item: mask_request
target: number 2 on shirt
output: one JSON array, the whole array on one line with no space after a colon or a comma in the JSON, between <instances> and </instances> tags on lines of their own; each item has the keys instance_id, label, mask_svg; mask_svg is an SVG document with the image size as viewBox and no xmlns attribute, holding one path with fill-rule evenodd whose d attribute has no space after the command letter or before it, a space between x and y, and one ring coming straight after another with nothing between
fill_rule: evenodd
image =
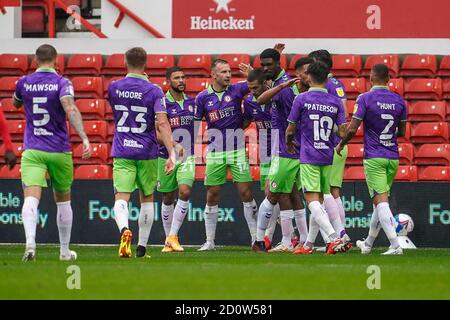
<instances>
[{"instance_id":1,"label":"number 2 on shirt","mask_svg":"<svg viewBox=\"0 0 450 320\"><path fill-rule=\"evenodd\" d=\"M117 124L117 132L128 132L137 133L143 133L147 129L147 125L146 121L144 117L147 111L147 107L137 106L130 106L131 111L137 112L136 119L135 117L135 122L140 123L140 127L136 128L131 128L124 125L129 115L129 112L127 107L123 105L115 105L114 108L118 111L123 111L122 115Z\"/></svg>"}]
</instances>

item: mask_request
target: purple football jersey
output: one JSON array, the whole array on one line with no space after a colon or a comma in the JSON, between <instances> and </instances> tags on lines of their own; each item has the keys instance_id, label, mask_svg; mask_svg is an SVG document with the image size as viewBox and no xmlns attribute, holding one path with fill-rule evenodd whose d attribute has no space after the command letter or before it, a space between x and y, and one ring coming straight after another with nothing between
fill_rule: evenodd
<instances>
[{"instance_id":1,"label":"purple football jersey","mask_svg":"<svg viewBox=\"0 0 450 320\"><path fill-rule=\"evenodd\" d=\"M135 160L157 159L159 146L156 138L155 121L156 113L166 113L165 101L165 97L160 87L148 81L146 76L137 74L129 73L126 77L111 83L108 89L109 100L113 113L115 125L114 136L112 150L112 157L123 158Z\"/></svg>"},{"instance_id":2,"label":"purple football jersey","mask_svg":"<svg viewBox=\"0 0 450 320\"><path fill-rule=\"evenodd\" d=\"M38 68L35 73L23 77L17 82L16 89L14 94L16 99L23 102L26 118L26 125L24 139L24 149L34 149L49 152L71 152L65 112L61 104L60 99L66 96L74 97L74 93L73 86L69 80L57 74L54 69L42 68Z\"/></svg>"},{"instance_id":3,"label":"purple football jersey","mask_svg":"<svg viewBox=\"0 0 450 320\"><path fill-rule=\"evenodd\" d=\"M313 87L308 91L297 96L292 107L292 110L289 116L288 121L301 127L301 139L300 162L303 164L326 165L331 165L333 160L334 146L331 136L334 124L341 125L345 123L345 113L341 100L328 93L326 89Z\"/></svg>"},{"instance_id":4,"label":"purple football jersey","mask_svg":"<svg viewBox=\"0 0 450 320\"><path fill-rule=\"evenodd\" d=\"M215 92L211 85L205 90L199 93L196 99L195 117L198 121L205 117L208 127L208 141L209 139L208 151L213 151L217 152L243 149L245 145L243 126L244 119L241 105L243 97L250 91L246 82L238 82L240 83L228 86L225 91L219 92Z\"/></svg>"},{"instance_id":5,"label":"purple football jersey","mask_svg":"<svg viewBox=\"0 0 450 320\"><path fill-rule=\"evenodd\" d=\"M359 96L355 105L356 111L352 117L364 121L364 156L366 159L375 158L398 159L399 157L396 131L400 121L406 121L407 117L406 103L401 96L389 90L387 86L374 86L371 91Z\"/></svg>"},{"instance_id":6,"label":"purple football jersey","mask_svg":"<svg viewBox=\"0 0 450 320\"><path fill-rule=\"evenodd\" d=\"M166 109L169 122L170 123L174 140L182 145L186 152L186 156L194 155L194 116L195 100L192 98L185 95L182 101L176 101L171 94L169 90L166 94ZM160 145L159 150L159 157L167 159L168 157L168 153L166 147Z\"/></svg>"},{"instance_id":7,"label":"purple football jersey","mask_svg":"<svg viewBox=\"0 0 450 320\"><path fill-rule=\"evenodd\" d=\"M342 100L346 100L347 96L346 98L345 88L342 82L339 80L333 77L334 76L330 73L328 76L328 80L325 85L325 88L329 91L327 92L331 94ZM340 143L341 139L336 134L332 133L332 139L335 146L336 146Z\"/></svg>"},{"instance_id":8,"label":"purple football jersey","mask_svg":"<svg viewBox=\"0 0 450 320\"><path fill-rule=\"evenodd\" d=\"M272 108L270 104L265 105L261 105L257 104L256 99L253 95L248 95L244 101L244 119L251 119L255 122L257 130L258 141L259 147L259 157L261 162L264 163L270 162L271 158L271 148L272 112Z\"/></svg>"}]
</instances>

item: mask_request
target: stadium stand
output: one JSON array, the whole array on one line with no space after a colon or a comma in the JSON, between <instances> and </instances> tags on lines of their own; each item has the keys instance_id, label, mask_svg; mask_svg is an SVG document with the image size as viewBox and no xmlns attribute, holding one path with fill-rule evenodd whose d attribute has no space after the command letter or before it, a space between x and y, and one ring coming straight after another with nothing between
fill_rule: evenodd
<instances>
[{"instance_id":1,"label":"stadium stand","mask_svg":"<svg viewBox=\"0 0 450 320\"><path fill-rule=\"evenodd\" d=\"M102 55L98 54L74 54L68 59L64 74L69 75L84 75L97 76L100 74L102 67Z\"/></svg>"},{"instance_id":2,"label":"stadium stand","mask_svg":"<svg viewBox=\"0 0 450 320\"><path fill-rule=\"evenodd\" d=\"M429 167L420 168L418 177L419 181L450 181L450 167L436 166L427 166Z\"/></svg>"},{"instance_id":3,"label":"stadium stand","mask_svg":"<svg viewBox=\"0 0 450 320\"><path fill-rule=\"evenodd\" d=\"M221 59L225 60L229 62L231 68L232 76L241 76L241 74L239 70L239 64L241 63L250 64L250 55L246 54L222 54L217 57Z\"/></svg>"},{"instance_id":4,"label":"stadium stand","mask_svg":"<svg viewBox=\"0 0 450 320\"><path fill-rule=\"evenodd\" d=\"M11 98L15 90L15 88L16 84L20 77L18 76L7 76L3 77L0 77L0 99L3 98Z\"/></svg>"},{"instance_id":5,"label":"stadium stand","mask_svg":"<svg viewBox=\"0 0 450 320\"><path fill-rule=\"evenodd\" d=\"M23 108L17 109L13 104L13 99L11 98L5 98L0 101L0 106L2 109L5 115L6 119L25 119L25 116Z\"/></svg>"},{"instance_id":6,"label":"stadium stand","mask_svg":"<svg viewBox=\"0 0 450 320\"><path fill-rule=\"evenodd\" d=\"M28 55L24 54L0 54L0 76L9 75L26 75L28 68Z\"/></svg>"},{"instance_id":7,"label":"stadium stand","mask_svg":"<svg viewBox=\"0 0 450 320\"><path fill-rule=\"evenodd\" d=\"M399 70L400 60L398 55L372 55L367 57L364 67L361 72L361 76L368 77L369 77L372 66L376 64L382 63L387 65L389 69L390 77L395 78L399 75Z\"/></svg>"},{"instance_id":8,"label":"stadium stand","mask_svg":"<svg viewBox=\"0 0 450 320\"><path fill-rule=\"evenodd\" d=\"M174 55L168 54L164 54L160 55L156 54L151 54L147 55L147 60L146 73L150 76L165 76L166 72L167 69L173 66L175 66L175 59Z\"/></svg>"},{"instance_id":9,"label":"stadium stand","mask_svg":"<svg viewBox=\"0 0 450 320\"><path fill-rule=\"evenodd\" d=\"M401 68L400 72L400 76L407 77L432 77L435 75L437 68L437 61L435 55L407 55L404 59Z\"/></svg>"},{"instance_id":10,"label":"stadium stand","mask_svg":"<svg viewBox=\"0 0 450 320\"><path fill-rule=\"evenodd\" d=\"M332 58L333 63L332 72L335 77L356 77L360 75L362 64L361 55L334 55Z\"/></svg>"},{"instance_id":11,"label":"stadium stand","mask_svg":"<svg viewBox=\"0 0 450 320\"><path fill-rule=\"evenodd\" d=\"M178 67L182 68L187 76L203 76L207 77L210 73L210 69L212 58L210 55L184 55L179 58Z\"/></svg>"}]
</instances>

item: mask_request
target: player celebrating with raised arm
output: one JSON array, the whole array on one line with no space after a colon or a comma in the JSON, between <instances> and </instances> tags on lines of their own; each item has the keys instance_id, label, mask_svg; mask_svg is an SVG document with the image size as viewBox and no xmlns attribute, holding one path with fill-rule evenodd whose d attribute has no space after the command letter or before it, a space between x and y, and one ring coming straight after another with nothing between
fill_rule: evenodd
<instances>
[{"instance_id":1,"label":"player celebrating with raised arm","mask_svg":"<svg viewBox=\"0 0 450 320\"><path fill-rule=\"evenodd\" d=\"M341 136L345 129L345 114L342 103L339 99L328 93L324 86L327 79L327 66L320 62L315 62L309 65L307 72L309 76L311 86L308 92L298 95L295 100L288 118L289 125L286 131L286 144L290 153L295 154L294 139L298 125L300 126L301 140L300 160L301 180L305 199L311 212L310 219L309 233L305 244L293 252L297 254L311 254L315 240L321 227L332 241L327 247L326 254L333 254L342 247L343 243L333 228L323 205L323 195L330 192L329 173L333 159L334 147L330 137L336 123Z\"/></svg>"},{"instance_id":2,"label":"player celebrating with raised arm","mask_svg":"<svg viewBox=\"0 0 450 320\"><path fill-rule=\"evenodd\" d=\"M328 213L332 217L337 217L335 211L339 213L339 218L331 221L334 227L346 245L343 247L344 251L349 250L352 246L351 240L345 230L345 212L341 197L341 191L348 149L347 145L339 156L335 151L333 158L333 163L330 172L330 194L324 195L324 205ZM327 50L321 49L320 50L312 51L308 56L316 61L322 62L327 66L328 78L325 87L329 93L335 96L341 100L343 104L346 116L347 116L346 107L346 99L345 88L341 81L333 77L331 71L333 63L331 54ZM340 139L336 134L332 133L332 141L336 147L340 141ZM322 235L326 244L330 242L323 230L321 229Z\"/></svg>"},{"instance_id":3,"label":"player celebrating with raised arm","mask_svg":"<svg viewBox=\"0 0 450 320\"><path fill-rule=\"evenodd\" d=\"M81 115L74 102L74 91L70 81L56 73L55 68L57 53L53 46L44 43L36 51L36 59L38 66L36 72L21 78L17 83L13 99L14 106L19 108L24 104L26 119L26 126L24 140L24 150L21 161L21 173L24 190L24 203L22 209L22 217L26 238L26 248L23 260L28 261L34 260L36 249L35 237L38 214L38 207L43 187L47 187L46 174L48 172L54 192L54 198L57 205L57 221L60 243L60 260L74 260L78 257L75 252L69 249L73 215L71 204L71 187L73 180L73 164L68 129L66 123L66 116L82 140L83 146L83 159L89 158L91 153L89 141L83 126Z\"/></svg>"},{"instance_id":4,"label":"player celebrating with raised arm","mask_svg":"<svg viewBox=\"0 0 450 320\"><path fill-rule=\"evenodd\" d=\"M161 133L160 138L167 149L169 156L165 163L165 170L168 175L174 168L175 160L171 128L166 115L165 98L160 87L150 82L144 72L146 66L147 52L142 48L131 48L125 53L125 57L128 73L125 78L112 82L108 89L110 104L113 110L115 129L112 149L113 165L113 179L115 195L114 209L116 222L121 234L121 240L119 250L119 256L125 258L131 257L131 245L132 233L129 229L128 220L129 215L128 204L131 194L137 187L140 192L139 237L138 245L136 251L136 257L145 257L146 247L154 218L154 203L153 194L157 179L158 161L158 144L155 126L155 116L158 123L158 128Z\"/></svg>"},{"instance_id":5,"label":"player celebrating with raised arm","mask_svg":"<svg viewBox=\"0 0 450 320\"><path fill-rule=\"evenodd\" d=\"M195 118L200 121L203 117L207 120L209 145L206 160L206 170L205 185L207 189L207 201L205 209L205 217L206 241L198 251L215 250L215 236L218 217L218 207L221 185L226 183L227 168L229 167L243 204L245 218L249 228L251 237L253 242L256 235L256 214L258 209L252 193L251 184L252 179L250 174L249 165L245 152L245 142L243 128L244 120L241 105L242 100L249 91L247 83L243 82L231 85L231 68L226 60L217 59L212 62L211 73L214 82L205 90L198 94L196 102Z\"/></svg>"},{"instance_id":6,"label":"player celebrating with raised arm","mask_svg":"<svg viewBox=\"0 0 450 320\"><path fill-rule=\"evenodd\" d=\"M195 103L194 99L184 95L186 81L184 73L178 66L167 69L166 78L169 83L170 87L166 94L166 104L167 114L172 131L174 141L181 144L186 152L187 160L177 163L174 171L170 174L166 174L164 169L166 161L168 157L167 149L163 146L159 146L158 171L158 179L157 188L162 194L162 212L163 224L166 236L165 245L161 252L184 251L178 240L178 232L189 209L189 200L193 183L195 179L194 133L194 111ZM178 188L178 199L174 210L175 195Z\"/></svg>"},{"instance_id":7,"label":"player celebrating with raised arm","mask_svg":"<svg viewBox=\"0 0 450 320\"><path fill-rule=\"evenodd\" d=\"M389 70L385 64L377 64L372 67L370 75L372 90L359 96L355 105L356 111L348 128L342 140L336 149L336 153L341 153L344 147L356 132L360 124L364 121L364 162L365 174L370 196L373 200L374 210L371 219L368 238L364 241L357 241L357 245L363 254L370 253L373 243L382 227L391 244L389 249L383 255L398 255L403 253L402 249L399 244L395 227L395 221L389 206L389 195L399 164L399 156L397 138L404 136L406 128L407 111L405 102L401 96L389 90L387 84L389 80Z\"/></svg>"}]
</instances>

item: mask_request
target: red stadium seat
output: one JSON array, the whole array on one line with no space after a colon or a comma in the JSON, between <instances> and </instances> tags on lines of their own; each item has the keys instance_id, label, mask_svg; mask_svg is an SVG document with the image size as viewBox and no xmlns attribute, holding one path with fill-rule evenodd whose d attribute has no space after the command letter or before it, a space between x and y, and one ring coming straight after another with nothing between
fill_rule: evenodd
<instances>
[{"instance_id":1,"label":"red stadium seat","mask_svg":"<svg viewBox=\"0 0 450 320\"><path fill-rule=\"evenodd\" d=\"M447 102L446 113L446 120L449 121L450 121L450 102Z\"/></svg>"},{"instance_id":2,"label":"red stadium seat","mask_svg":"<svg viewBox=\"0 0 450 320\"><path fill-rule=\"evenodd\" d=\"M260 145L251 143L252 144L247 144L246 148L246 152L248 157L249 163L251 165L255 165L259 164L260 160L259 159L259 146Z\"/></svg>"},{"instance_id":3,"label":"red stadium seat","mask_svg":"<svg viewBox=\"0 0 450 320\"><path fill-rule=\"evenodd\" d=\"M397 181L417 181L417 167L415 166L399 166L395 179Z\"/></svg>"},{"instance_id":4,"label":"red stadium seat","mask_svg":"<svg viewBox=\"0 0 450 320\"><path fill-rule=\"evenodd\" d=\"M0 76L5 75L25 75L28 69L28 55L24 54L0 54Z\"/></svg>"},{"instance_id":5,"label":"red stadium seat","mask_svg":"<svg viewBox=\"0 0 450 320\"><path fill-rule=\"evenodd\" d=\"M398 137L397 140L398 143L405 143L410 142L411 132L411 123L407 122L406 125L405 136L402 137Z\"/></svg>"},{"instance_id":6,"label":"red stadium seat","mask_svg":"<svg viewBox=\"0 0 450 320\"><path fill-rule=\"evenodd\" d=\"M341 78L339 79L343 84L347 95L347 99L355 99L362 93L366 92L366 79L364 78Z\"/></svg>"},{"instance_id":7,"label":"red stadium seat","mask_svg":"<svg viewBox=\"0 0 450 320\"><path fill-rule=\"evenodd\" d=\"M90 159L82 159L83 150L83 146L81 143L73 148L73 156L75 164L107 164L108 160L110 156L110 144L102 143L92 143L91 145L92 153Z\"/></svg>"},{"instance_id":8,"label":"red stadium seat","mask_svg":"<svg viewBox=\"0 0 450 320\"><path fill-rule=\"evenodd\" d=\"M200 92L206 89L210 83L210 79L208 78L190 78L186 79L186 94L189 96L194 97Z\"/></svg>"},{"instance_id":9,"label":"red stadium seat","mask_svg":"<svg viewBox=\"0 0 450 320\"><path fill-rule=\"evenodd\" d=\"M218 60L219 59L225 60L229 62L231 68L232 76L241 76L241 74L239 70L239 64L241 63L250 64L250 55L246 54L222 54L218 56Z\"/></svg>"},{"instance_id":10,"label":"red stadium seat","mask_svg":"<svg viewBox=\"0 0 450 320\"><path fill-rule=\"evenodd\" d=\"M16 142L12 143L13 147L13 151L17 157L18 158L18 162L20 162L20 159L23 152L23 143L21 142ZM6 149L4 144L0 144L0 163L5 163L5 161L4 157Z\"/></svg>"},{"instance_id":11,"label":"red stadium seat","mask_svg":"<svg viewBox=\"0 0 450 320\"><path fill-rule=\"evenodd\" d=\"M419 171L418 180L421 181L450 181L450 167L442 166L427 166L429 167L420 168Z\"/></svg>"},{"instance_id":12,"label":"red stadium seat","mask_svg":"<svg viewBox=\"0 0 450 320\"><path fill-rule=\"evenodd\" d=\"M260 179L260 166L258 165L253 165L250 167L250 171L253 181L259 181Z\"/></svg>"},{"instance_id":13,"label":"red stadium seat","mask_svg":"<svg viewBox=\"0 0 450 320\"><path fill-rule=\"evenodd\" d=\"M22 141L26 125L26 121L24 120L8 120L7 123L8 130L11 136L12 141Z\"/></svg>"},{"instance_id":14,"label":"red stadium seat","mask_svg":"<svg viewBox=\"0 0 450 320\"><path fill-rule=\"evenodd\" d=\"M430 122L428 123L425 122L416 124L412 127L411 134L411 142L416 143L447 143L449 138L449 132L448 123L444 122Z\"/></svg>"},{"instance_id":15,"label":"red stadium seat","mask_svg":"<svg viewBox=\"0 0 450 320\"><path fill-rule=\"evenodd\" d=\"M444 79L443 84L443 99L448 100L450 100L450 78L448 79Z\"/></svg>"},{"instance_id":16,"label":"red stadium seat","mask_svg":"<svg viewBox=\"0 0 450 320\"><path fill-rule=\"evenodd\" d=\"M430 99L431 100L441 100L442 94L442 82L440 78L432 79L426 79L418 78L416 79L411 79L405 83L405 93L404 97L407 99L424 100Z\"/></svg>"},{"instance_id":17,"label":"red stadium seat","mask_svg":"<svg viewBox=\"0 0 450 320\"><path fill-rule=\"evenodd\" d=\"M446 55L448 56L444 56L440 64L439 71L438 69L437 75L439 76L446 77L450 77L450 55Z\"/></svg>"},{"instance_id":18,"label":"red stadium seat","mask_svg":"<svg viewBox=\"0 0 450 320\"><path fill-rule=\"evenodd\" d=\"M408 117L408 121L445 121L446 113L446 105L445 101L416 101L409 104Z\"/></svg>"},{"instance_id":19,"label":"red stadium seat","mask_svg":"<svg viewBox=\"0 0 450 320\"><path fill-rule=\"evenodd\" d=\"M404 80L401 78L397 78L399 79L390 79L389 83L388 81L388 86L390 90L402 96L404 95Z\"/></svg>"},{"instance_id":20,"label":"red stadium seat","mask_svg":"<svg viewBox=\"0 0 450 320\"><path fill-rule=\"evenodd\" d=\"M6 98L0 101L0 107L3 111L5 115L6 119L25 119L24 107L17 109L13 104L13 99L11 98Z\"/></svg>"},{"instance_id":21,"label":"red stadium seat","mask_svg":"<svg viewBox=\"0 0 450 320\"><path fill-rule=\"evenodd\" d=\"M421 165L445 165L450 166L450 144L423 144L416 150L414 158L414 164Z\"/></svg>"},{"instance_id":22,"label":"red stadium seat","mask_svg":"<svg viewBox=\"0 0 450 320\"><path fill-rule=\"evenodd\" d=\"M69 57L66 68L64 73L68 75L87 75L98 76L102 68L102 54L74 54Z\"/></svg>"},{"instance_id":23,"label":"red stadium seat","mask_svg":"<svg viewBox=\"0 0 450 320\"><path fill-rule=\"evenodd\" d=\"M108 131L107 122L105 121L88 120L83 122L85 130L91 142L104 142L108 135ZM71 142L82 142L75 130L71 125L70 128Z\"/></svg>"},{"instance_id":24,"label":"red stadium seat","mask_svg":"<svg viewBox=\"0 0 450 320\"><path fill-rule=\"evenodd\" d=\"M370 74L371 68L376 64L384 64L388 66L389 70L390 77L394 78L398 76L399 70L400 61L398 55L390 54L386 55L372 55L368 57L367 58L362 71L361 70L361 75L364 76L368 77Z\"/></svg>"},{"instance_id":25,"label":"red stadium seat","mask_svg":"<svg viewBox=\"0 0 450 320\"><path fill-rule=\"evenodd\" d=\"M16 85L17 81L21 78L18 76L7 76L3 77L0 77L0 98L10 98L12 97L16 87Z\"/></svg>"},{"instance_id":26,"label":"red stadium seat","mask_svg":"<svg viewBox=\"0 0 450 320\"><path fill-rule=\"evenodd\" d=\"M332 72L335 77L358 77L360 73L362 65L361 56L359 55L333 55L332 58L333 63Z\"/></svg>"},{"instance_id":27,"label":"red stadium seat","mask_svg":"<svg viewBox=\"0 0 450 320\"><path fill-rule=\"evenodd\" d=\"M105 100L101 99L77 99L75 103L82 115L84 121L85 120L101 120L105 119Z\"/></svg>"},{"instance_id":28,"label":"red stadium seat","mask_svg":"<svg viewBox=\"0 0 450 320\"><path fill-rule=\"evenodd\" d=\"M364 167L360 166L349 166L351 167L347 167L344 172L344 180L365 180Z\"/></svg>"},{"instance_id":29,"label":"red stadium seat","mask_svg":"<svg viewBox=\"0 0 450 320\"><path fill-rule=\"evenodd\" d=\"M74 170L74 178L76 179L80 179L101 180L112 179L112 167L107 165L82 165L80 166Z\"/></svg>"},{"instance_id":30,"label":"red stadium seat","mask_svg":"<svg viewBox=\"0 0 450 320\"><path fill-rule=\"evenodd\" d=\"M210 75L210 68L212 60L210 55L193 54L191 55L184 55L180 57L178 63L178 67L182 68L184 72L187 76L206 76L206 77Z\"/></svg>"},{"instance_id":31,"label":"red stadium seat","mask_svg":"<svg viewBox=\"0 0 450 320\"><path fill-rule=\"evenodd\" d=\"M105 104L105 119L108 120L113 120L113 116L112 109L110 105L108 100L104 100Z\"/></svg>"},{"instance_id":32,"label":"red stadium seat","mask_svg":"<svg viewBox=\"0 0 450 320\"><path fill-rule=\"evenodd\" d=\"M103 94L106 99L108 96L108 90L109 86L113 80L114 81L124 78L122 77L124 76L115 76L111 77L103 77Z\"/></svg>"},{"instance_id":33,"label":"red stadium seat","mask_svg":"<svg viewBox=\"0 0 450 320\"><path fill-rule=\"evenodd\" d=\"M0 179L20 179L21 177L21 169L19 164L15 164L17 165L11 170L6 165L2 166L0 166Z\"/></svg>"},{"instance_id":34,"label":"red stadium seat","mask_svg":"<svg viewBox=\"0 0 450 320\"><path fill-rule=\"evenodd\" d=\"M150 82L151 82L161 87L164 93L165 92L169 90L170 86L168 82L165 77L151 77L153 78L149 78Z\"/></svg>"},{"instance_id":35,"label":"red stadium seat","mask_svg":"<svg viewBox=\"0 0 450 320\"><path fill-rule=\"evenodd\" d=\"M112 142L113 140L115 128L115 124L114 121L108 121L107 124L107 137L106 142Z\"/></svg>"},{"instance_id":36,"label":"red stadium seat","mask_svg":"<svg viewBox=\"0 0 450 320\"><path fill-rule=\"evenodd\" d=\"M199 181L203 181L205 179L205 175L206 167L205 165L197 165L195 168L195 180Z\"/></svg>"},{"instance_id":37,"label":"red stadium seat","mask_svg":"<svg viewBox=\"0 0 450 320\"><path fill-rule=\"evenodd\" d=\"M352 118L354 111L356 101L354 100L347 100L346 102L347 120L350 120Z\"/></svg>"},{"instance_id":38,"label":"red stadium seat","mask_svg":"<svg viewBox=\"0 0 450 320\"><path fill-rule=\"evenodd\" d=\"M146 73L150 76L165 76L166 74L166 70L171 67L175 66L175 58L173 55L167 54L148 54L147 57Z\"/></svg>"},{"instance_id":39,"label":"red stadium seat","mask_svg":"<svg viewBox=\"0 0 450 320\"><path fill-rule=\"evenodd\" d=\"M364 145L362 144L348 144L348 154L346 162L347 165L362 165L363 161L364 153Z\"/></svg>"},{"instance_id":40,"label":"red stadium seat","mask_svg":"<svg viewBox=\"0 0 450 320\"><path fill-rule=\"evenodd\" d=\"M286 70L288 66L287 59L287 55L285 54L281 54L280 60L280 64L281 68L285 69ZM259 55L257 55L254 60L253 65L254 68L261 68L260 59Z\"/></svg>"},{"instance_id":41,"label":"red stadium seat","mask_svg":"<svg viewBox=\"0 0 450 320\"><path fill-rule=\"evenodd\" d=\"M399 153L399 161L400 165L407 165L411 164L413 160L414 150L413 145L410 143L399 143L398 147Z\"/></svg>"},{"instance_id":42,"label":"red stadium seat","mask_svg":"<svg viewBox=\"0 0 450 320\"><path fill-rule=\"evenodd\" d=\"M65 68L65 62L64 55L57 55L56 62L56 71L60 74L64 74ZM34 72L37 68L38 67L37 64L35 57L33 56L28 72L29 73Z\"/></svg>"},{"instance_id":43,"label":"red stadium seat","mask_svg":"<svg viewBox=\"0 0 450 320\"><path fill-rule=\"evenodd\" d=\"M80 77L72 77L72 81L74 88L76 98L103 98L103 85L102 78L100 77L78 76Z\"/></svg>"},{"instance_id":44,"label":"red stadium seat","mask_svg":"<svg viewBox=\"0 0 450 320\"><path fill-rule=\"evenodd\" d=\"M30 33L34 34L39 33L43 33L46 31L45 22L45 15L46 17L45 9L41 7L22 7L22 33Z\"/></svg>"},{"instance_id":45,"label":"red stadium seat","mask_svg":"<svg viewBox=\"0 0 450 320\"><path fill-rule=\"evenodd\" d=\"M400 72L400 76L408 77L411 76L415 77L419 76L426 77L432 77L435 75L437 68L436 56L432 55L424 54L419 55L418 53L413 55L407 55L404 59L401 68Z\"/></svg>"},{"instance_id":46,"label":"red stadium seat","mask_svg":"<svg viewBox=\"0 0 450 320\"><path fill-rule=\"evenodd\" d=\"M307 54L295 54L291 59L289 63L288 72L289 74L294 75L295 73L295 65L298 60L304 57L307 57Z\"/></svg>"},{"instance_id":47,"label":"red stadium seat","mask_svg":"<svg viewBox=\"0 0 450 320\"><path fill-rule=\"evenodd\" d=\"M123 54L113 54L109 56L108 56L106 60L105 65L102 69L101 73L104 75L117 75L125 76L127 72L127 70L125 64L125 55Z\"/></svg>"}]
</instances>

